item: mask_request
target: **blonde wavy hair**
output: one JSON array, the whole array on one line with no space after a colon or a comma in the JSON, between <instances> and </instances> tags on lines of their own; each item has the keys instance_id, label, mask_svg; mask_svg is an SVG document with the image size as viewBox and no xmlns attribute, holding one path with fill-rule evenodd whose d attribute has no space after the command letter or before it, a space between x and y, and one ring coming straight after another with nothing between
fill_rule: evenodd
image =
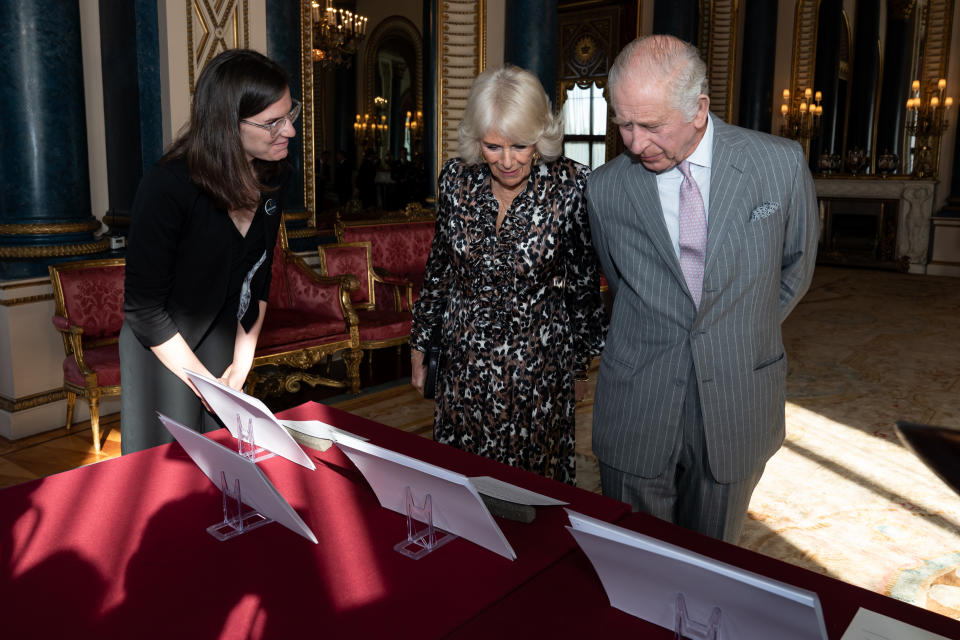
<instances>
[{"instance_id":1,"label":"blonde wavy hair","mask_svg":"<svg viewBox=\"0 0 960 640\"><path fill-rule=\"evenodd\" d=\"M553 161L562 154L563 127L561 117L553 113L550 102L538 78L530 72L515 66L507 65L500 68L486 70L477 76L471 87L464 116L458 128L458 152L464 163L473 164L481 163L481 141L488 131L494 131L517 144L533 145L545 162Z\"/></svg>"}]
</instances>

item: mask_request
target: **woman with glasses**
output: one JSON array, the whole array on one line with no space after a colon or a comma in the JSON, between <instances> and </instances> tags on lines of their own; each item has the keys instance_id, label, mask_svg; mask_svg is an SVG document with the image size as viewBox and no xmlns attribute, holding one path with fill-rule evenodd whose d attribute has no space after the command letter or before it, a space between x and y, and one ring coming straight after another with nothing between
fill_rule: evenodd
<instances>
[{"instance_id":1,"label":"woman with glasses","mask_svg":"<svg viewBox=\"0 0 960 640\"><path fill-rule=\"evenodd\" d=\"M241 389L250 368L269 297L272 258L281 219L281 188L288 173L286 158L301 104L290 97L288 75L280 66L257 52L237 48L220 54L206 65L196 84L188 127L141 181L133 204L126 262L124 322L120 337L122 393L121 449L126 454L172 440L155 415L158 411L191 428L204 432L220 426L203 405L185 372L189 370L215 379L235 389Z\"/></svg>"}]
</instances>

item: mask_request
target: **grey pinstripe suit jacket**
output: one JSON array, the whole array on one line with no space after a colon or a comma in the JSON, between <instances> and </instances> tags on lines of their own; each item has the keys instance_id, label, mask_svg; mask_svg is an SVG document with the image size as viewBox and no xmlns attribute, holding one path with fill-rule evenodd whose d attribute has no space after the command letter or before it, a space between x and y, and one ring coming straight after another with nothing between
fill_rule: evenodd
<instances>
[{"instance_id":1,"label":"grey pinstripe suit jacket","mask_svg":"<svg viewBox=\"0 0 960 640\"><path fill-rule=\"evenodd\" d=\"M680 434L679 419L689 371L696 371L710 468L717 482L739 481L779 448L784 438L786 361L780 325L810 285L819 235L819 219L813 183L800 146L792 141L728 125L715 118L706 255L702 300L699 312L690 295L663 219L655 175L625 153L591 173L587 193L593 242L615 299L595 397L592 446L600 461L622 471L650 478L662 474Z\"/></svg>"}]
</instances>

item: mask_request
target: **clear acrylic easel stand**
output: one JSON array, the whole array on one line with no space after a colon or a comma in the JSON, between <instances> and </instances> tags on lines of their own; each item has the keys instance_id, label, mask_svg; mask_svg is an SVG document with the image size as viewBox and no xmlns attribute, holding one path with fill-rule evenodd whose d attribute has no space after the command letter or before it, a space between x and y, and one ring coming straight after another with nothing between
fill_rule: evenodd
<instances>
[{"instance_id":1,"label":"clear acrylic easel stand","mask_svg":"<svg viewBox=\"0 0 960 640\"><path fill-rule=\"evenodd\" d=\"M720 607L714 607L709 619L705 624L691 619L688 614L685 599L682 593L677 593L676 602L675 640L682 640L686 639L695 640L721 640L720 631L721 611Z\"/></svg>"},{"instance_id":2,"label":"clear acrylic easel stand","mask_svg":"<svg viewBox=\"0 0 960 640\"><path fill-rule=\"evenodd\" d=\"M252 419L249 419L246 427L244 427L241 416L237 413L237 431L238 453L256 463L274 457L275 454L266 449L256 446L254 440L254 432L252 424Z\"/></svg>"},{"instance_id":3,"label":"clear acrylic easel stand","mask_svg":"<svg viewBox=\"0 0 960 640\"><path fill-rule=\"evenodd\" d=\"M230 493L225 473L221 470L221 483L223 514L224 518L222 522L207 527L207 531L214 537L221 541L224 541L274 521L253 509L246 510L241 498L240 479L236 478L234 491Z\"/></svg>"},{"instance_id":4,"label":"clear acrylic easel stand","mask_svg":"<svg viewBox=\"0 0 960 640\"><path fill-rule=\"evenodd\" d=\"M407 534L405 539L395 545L393 550L413 559L420 559L439 547L456 538L454 534L437 529L433 526L432 511L432 499L430 494L426 495L423 506L419 507L415 504L411 488L407 486L405 494L405 508L407 520ZM426 527L417 531L417 521L424 523Z\"/></svg>"}]
</instances>

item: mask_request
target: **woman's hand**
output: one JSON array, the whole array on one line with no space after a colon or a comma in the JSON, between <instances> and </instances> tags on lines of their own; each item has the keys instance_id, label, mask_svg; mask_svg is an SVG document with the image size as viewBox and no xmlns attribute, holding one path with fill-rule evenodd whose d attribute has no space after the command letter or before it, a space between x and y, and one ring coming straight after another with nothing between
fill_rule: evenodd
<instances>
[{"instance_id":1,"label":"woman's hand","mask_svg":"<svg viewBox=\"0 0 960 640\"><path fill-rule=\"evenodd\" d=\"M245 373L241 375L241 368L236 366L235 363L231 363L223 373L219 380L223 384L237 391L242 391L245 383L246 377Z\"/></svg>"},{"instance_id":2,"label":"woman's hand","mask_svg":"<svg viewBox=\"0 0 960 640\"><path fill-rule=\"evenodd\" d=\"M584 400L589 390L589 382L585 380L576 380L575 383L575 402L579 403Z\"/></svg>"},{"instance_id":3,"label":"woman's hand","mask_svg":"<svg viewBox=\"0 0 960 640\"><path fill-rule=\"evenodd\" d=\"M426 376L426 367L424 363L424 353L416 349L411 348L411 383L423 397L424 392L424 387Z\"/></svg>"}]
</instances>

